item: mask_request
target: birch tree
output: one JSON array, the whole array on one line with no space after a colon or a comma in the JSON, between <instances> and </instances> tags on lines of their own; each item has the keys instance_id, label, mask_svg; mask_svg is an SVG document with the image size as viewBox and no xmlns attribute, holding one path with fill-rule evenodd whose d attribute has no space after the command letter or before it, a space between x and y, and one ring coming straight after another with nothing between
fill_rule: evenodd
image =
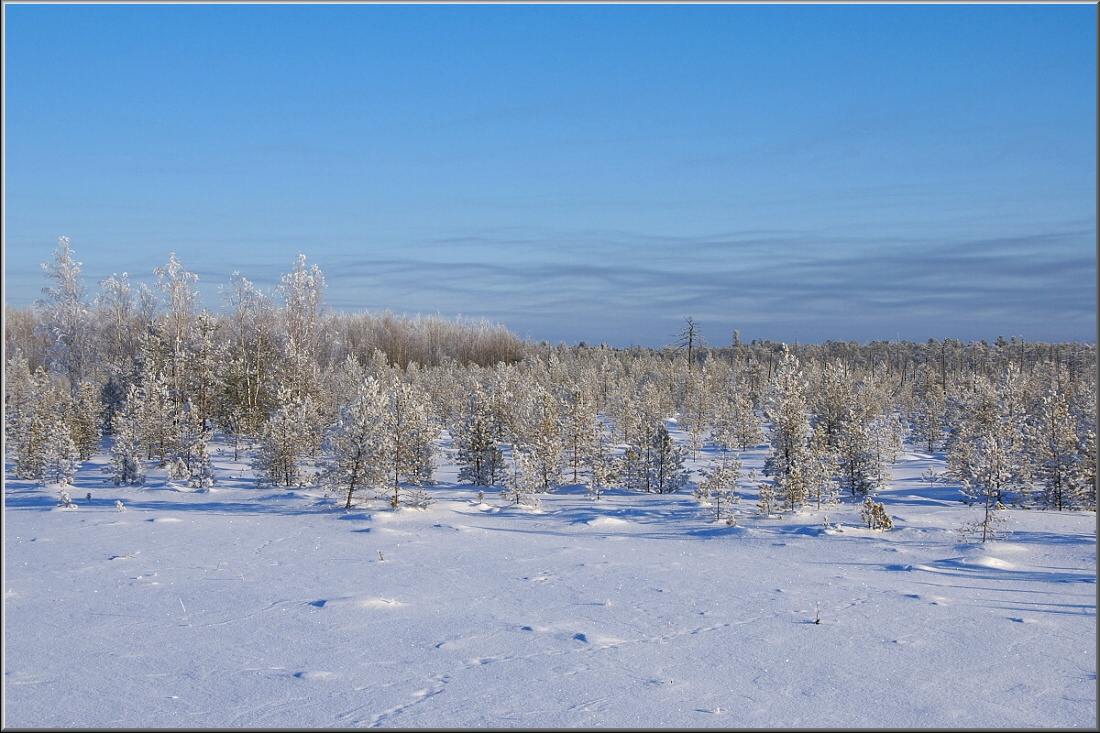
<instances>
[{"instance_id":1,"label":"birch tree","mask_svg":"<svg viewBox=\"0 0 1100 733\"><path fill-rule=\"evenodd\" d=\"M47 354L49 368L67 376L70 390L74 390L89 372L92 353L92 344L88 318L89 308L84 299L86 289L80 280L81 263L75 260L70 249L68 236L59 238L53 261L40 265L46 272L46 277L55 284L41 289L44 297L36 303L42 314L40 328L47 335L49 342Z\"/></svg>"}]
</instances>

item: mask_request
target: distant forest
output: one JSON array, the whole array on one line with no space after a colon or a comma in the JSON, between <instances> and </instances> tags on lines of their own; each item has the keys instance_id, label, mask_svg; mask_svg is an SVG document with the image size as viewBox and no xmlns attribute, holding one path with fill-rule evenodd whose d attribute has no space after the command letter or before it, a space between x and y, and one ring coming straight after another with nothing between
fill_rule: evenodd
<instances>
[{"instance_id":1,"label":"distant forest","mask_svg":"<svg viewBox=\"0 0 1100 733\"><path fill-rule=\"evenodd\" d=\"M438 437L447 430L463 469L459 480L501 491L520 503L565 483L585 483L596 498L609 485L660 494L692 487L701 496L728 497L740 481L737 451L769 444L765 476L751 477L767 512L796 511L804 505L870 498L889 478L889 467L904 444L947 455L947 479L960 485L960 500L986 507L986 517L1003 508L1096 509L1096 344L1041 343L1010 340L788 344L766 341L741 342L736 331L726 346L707 345L692 317L672 344L662 349L532 343L487 320L397 316L391 313L334 314L324 305L324 274L301 255L270 294L236 273L223 289L219 311L201 308L192 275L172 254L152 287L132 285L125 274L104 279L90 298L67 240L62 238L46 271L42 299L29 309L5 308L5 452L16 476L64 487L80 462L99 452L110 453L107 481L140 485L149 466L168 466L172 476L200 488L216 484L206 447L215 432L255 452L253 468L262 482L282 486L320 485L344 497L381 496L396 506L428 503ZM684 453L715 445L722 457L694 482L683 469ZM665 422L673 418L689 438L684 446L670 440Z\"/></svg>"}]
</instances>

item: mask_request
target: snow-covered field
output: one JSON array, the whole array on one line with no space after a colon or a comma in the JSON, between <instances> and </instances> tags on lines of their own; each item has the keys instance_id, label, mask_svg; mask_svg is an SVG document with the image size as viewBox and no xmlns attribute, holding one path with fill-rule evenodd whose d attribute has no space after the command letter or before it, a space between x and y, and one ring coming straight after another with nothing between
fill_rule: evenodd
<instances>
[{"instance_id":1,"label":"snow-covered field","mask_svg":"<svg viewBox=\"0 0 1100 733\"><path fill-rule=\"evenodd\" d=\"M318 491L257 488L247 461L217 453L218 482L213 491L193 492L152 471L145 487L114 488L101 479L103 457L85 464L70 491L79 508L57 508L57 490L4 478L4 727L1096 727L1096 513L1009 510L1004 541L961 545L956 530L980 513L959 503L957 487L921 477L930 465L942 472L944 458L907 449L880 495L896 527L886 533L861 528L857 503L774 518L757 517L747 471L762 467L765 447L744 453L740 514L735 528L707 520L688 490L667 496L610 491L597 501L572 485L543 496L541 512L509 506L494 492L458 484L451 455L442 453L430 508L393 510L382 501L364 502L350 510Z\"/></svg>"}]
</instances>

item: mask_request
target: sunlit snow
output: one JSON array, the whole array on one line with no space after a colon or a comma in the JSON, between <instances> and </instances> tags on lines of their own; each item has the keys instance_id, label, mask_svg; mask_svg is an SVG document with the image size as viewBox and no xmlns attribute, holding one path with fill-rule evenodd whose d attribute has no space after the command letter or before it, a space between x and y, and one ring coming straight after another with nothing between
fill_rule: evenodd
<instances>
[{"instance_id":1,"label":"sunlit snow","mask_svg":"<svg viewBox=\"0 0 1100 733\"><path fill-rule=\"evenodd\" d=\"M453 456L444 440L429 508L392 510L383 500L361 502L349 510L317 489L258 488L245 456L213 445L219 480L212 491L192 491L151 470L146 486L116 488L102 480L103 455L84 465L69 490L77 508L58 508L58 489L6 478L4 521L5 727L1096 727L1096 513L1008 510L1007 538L983 544L962 544L956 531L980 512L960 503L957 485L927 479L929 466L943 473L943 455L908 451L893 468L890 487L878 493L895 525L884 533L861 527L857 502L773 518L757 516L749 471L761 472L766 445L744 453L737 526L712 521L688 491L659 495L610 490L597 501L575 484L542 496L541 512L510 505L493 490L458 484ZM701 467L710 456L704 451L688 467Z\"/></svg>"}]
</instances>

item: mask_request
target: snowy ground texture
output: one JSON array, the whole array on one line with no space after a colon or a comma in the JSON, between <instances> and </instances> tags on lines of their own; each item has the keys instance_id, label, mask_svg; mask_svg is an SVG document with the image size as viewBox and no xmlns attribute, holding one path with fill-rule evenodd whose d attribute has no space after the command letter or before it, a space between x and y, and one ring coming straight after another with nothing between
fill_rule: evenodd
<instances>
[{"instance_id":1,"label":"snowy ground texture","mask_svg":"<svg viewBox=\"0 0 1100 733\"><path fill-rule=\"evenodd\" d=\"M678 727L1001 727L1096 728L1096 514L1010 510L1005 540L961 545L956 530L979 513L959 503L957 487L921 478L929 466L943 470L943 456L910 451L894 466L891 486L879 494L896 527L886 533L860 528L857 503L774 518L757 517L747 471L762 468L765 446L745 453L738 527L708 521L689 491L664 496L610 491L597 502L579 486L565 486L543 497L541 512L509 506L493 491L479 504L476 488L454 483L458 471L444 450L430 508L392 510L383 501L365 501L349 511L317 490L257 489L247 462L218 454L219 482L212 491L193 492L152 472L145 487L116 488L102 482L102 458L85 464L70 491L79 508L58 509L56 488L4 480L4 727Z\"/></svg>"}]
</instances>

